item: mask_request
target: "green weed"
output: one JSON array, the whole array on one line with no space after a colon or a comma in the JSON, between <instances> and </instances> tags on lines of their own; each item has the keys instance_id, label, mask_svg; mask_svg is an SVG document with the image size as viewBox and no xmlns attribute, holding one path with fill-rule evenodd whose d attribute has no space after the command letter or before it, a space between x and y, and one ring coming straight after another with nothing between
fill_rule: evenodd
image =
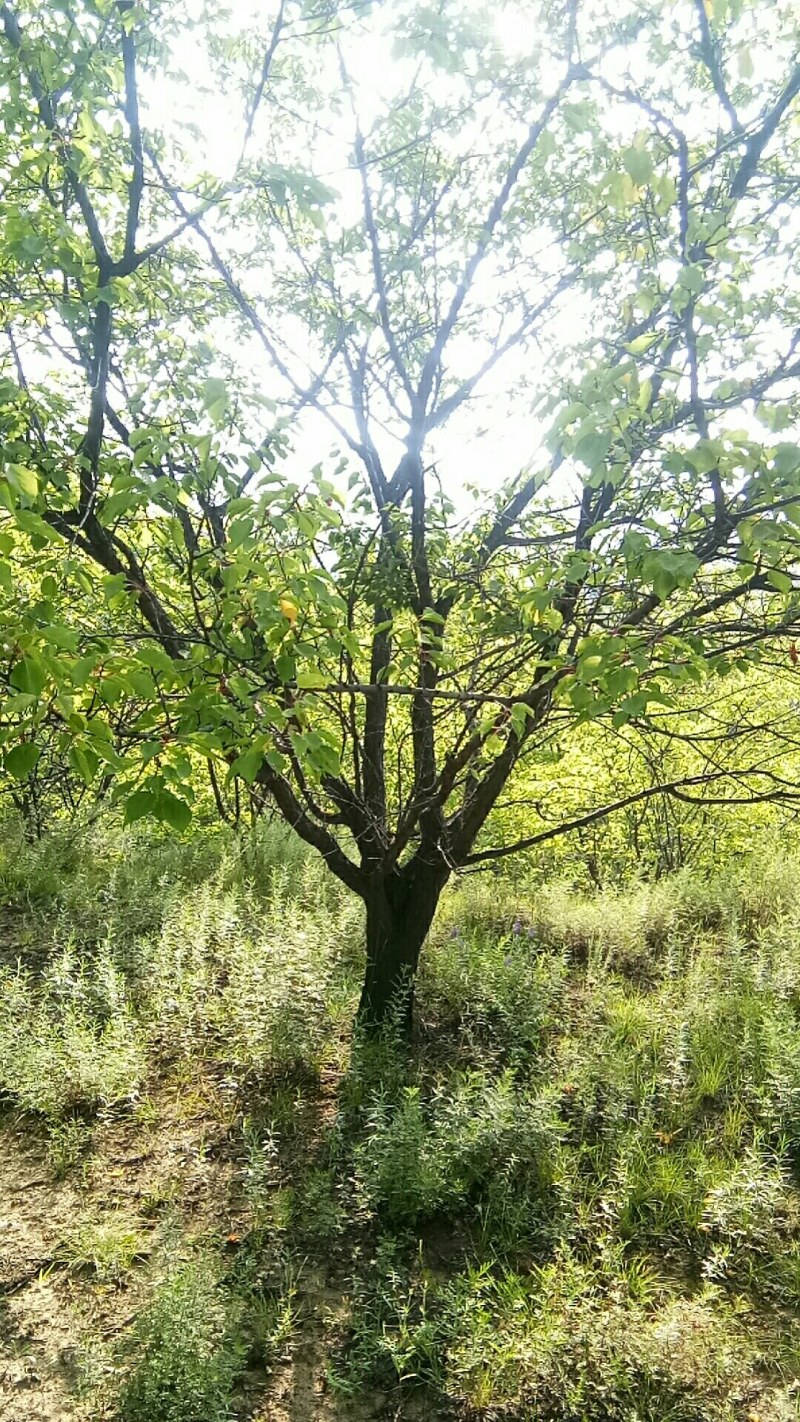
<instances>
[{"instance_id":1,"label":"green weed","mask_svg":"<svg viewBox=\"0 0 800 1422\"><path fill-rule=\"evenodd\" d=\"M250 1342L250 1357L252 1361L267 1369L289 1356L300 1328L301 1314L298 1302L298 1272L290 1262L282 1270L279 1282L271 1287L264 1285L247 1297L242 1324Z\"/></svg>"},{"instance_id":2,"label":"green weed","mask_svg":"<svg viewBox=\"0 0 800 1422\"><path fill-rule=\"evenodd\" d=\"M466 882L450 891L423 957L418 997L421 1029L413 1046L349 1035L360 971L361 911L325 870L268 825L236 837L225 831L179 844L145 829L126 837L102 822L93 839L61 836L0 854L0 886L13 907L19 965L0 969L0 1090L11 1108L47 1118L49 1166L58 1177L78 1171L89 1147L98 1162L109 1110L128 1109L126 1128L160 1136L160 1077L180 1088L184 1110L217 1113L234 1167L231 1201L248 1222L220 1265L180 1238L193 1216L179 1177L169 1176L140 1203L145 1218L171 1217L175 1262L154 1278L127 1356L119 1355L123 1422L219 1422L235 1411L242 1360L268 1370L289 1357L305 1331L300 1272L351 1271L342 1308L325 1326L336 1348L332 1384L349 1397L372 1387L424 1389L421 1409L522 1422L735 1422L788 1417L800 1364L793 1323L800 1301L800 907L795 891L800 865L791 855L754 859L717 876L685 871L657 883L581 895L566 882L541 885L530 871ZM60 1248L74 1281L124 1285L145 1246L139 1229L114 1213L70 1229ZM138 1270L135 1284L146 1296L150 1271Z\"/></svg>"},{"instance_id":3,"label":"green weed","mask_svg":"<svg viewBox=\"0 0 800 1422\"><path fill-rule=\"evenodd\" d=\"M92 1141L91 1127L79 1117L68 1117L64 1119L53 1119L49 1125L47 1145L47 1158L56 1180L64 1179L79 1166L84 1163L91 1149Z\"/></svg>"},{"instance_id":4,"label":"green weed","mask_svg":"<svg viewBox=\"0 0 800 1422\"><path fill-rule=\"evenodd\" d=\"M120 1212L110 1214L101 1220L80 1222L63 1240L58 1251L58 1257L71 1271L91 1273L100 1283L119 1283L147 1253L147 1242L140 1230Z\"/></svg>"},{"instance_id":5,"label":"green weed","mask_svg":"<svg viewBox=\"0 0 800 1422\"><path fill-rule=\"evenodd\" d=\"M79 1110L115 1105L134 1100L146 1069L145 1043L122 979L105 952L93 965L82 962L71 944L51 961L37 980L26 968L0 970L0 1088L26 1109L54 1118Z\"/></svg>"},{"instance_id":6,"label":"green weed","mask_svg":"<svg viewBox=\"0 0 800 1422\"><path fill-rule=\"evenodd\" d=\"M219 1272L210 1260L198 1254L174 1264L157 1285L153 1297L135 1324L133 1361L122 1388L120 1407L121 1422L222 1422L231 1415L233 1384L243 1364L244 1348L238 1325L238 1313L221 1290Z\"/></svg>"}]
</instances>

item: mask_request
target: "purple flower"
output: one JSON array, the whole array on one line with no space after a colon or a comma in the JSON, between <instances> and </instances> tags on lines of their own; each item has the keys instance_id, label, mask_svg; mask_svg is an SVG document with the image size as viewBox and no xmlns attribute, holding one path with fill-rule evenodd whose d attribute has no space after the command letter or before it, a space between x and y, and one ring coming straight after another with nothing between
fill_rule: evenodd
<instances>
[{"instance_id":1,"label":"purple flower","mask_svg":"<svg viewBox=\"0 0 800 1422\"><path fill-rule=\"evenodd\" d=\"M521 919L515 919L513 924L512 931L514 935L520 935L523 930L523 925Z\"/></svg>"},{"instance_id":2,"label":"purple flower","mask_svg":"<svg viewBox=\"0 0 800 1422\"><path fill-rule=\"evenodd\" d=\"M460 939L460 932L459 927L455 926L450 930L449 937L450 941Z\"/></svg>"}]
</instances>

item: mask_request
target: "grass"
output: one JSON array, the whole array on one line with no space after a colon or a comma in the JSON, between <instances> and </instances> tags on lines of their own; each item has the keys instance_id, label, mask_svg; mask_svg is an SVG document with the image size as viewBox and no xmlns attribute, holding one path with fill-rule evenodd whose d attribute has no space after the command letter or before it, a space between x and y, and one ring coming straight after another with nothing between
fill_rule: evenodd
<instances>
[{"instance_id":1,"label":"grass","mask_svg":"<svg viewBox=\"0 0 800 1422\"><path fill-rule=\"evenodd\" d=\"M59 1257L73 1272L89 1274L99 1282L119 1284L147 1252L146 1242L141 1233L130 1220L118 1213L101 1220L81 1219L68 1233L61 1246Z\"/></svg>"},{"instance_id":2,"label":"grass","mask_svg":"<svg viewBox=\"0 0 800 1422\"><path fill-rule=\"evenodd\" d=\"M343 1418L390 1391L393 1415L571 1422L775 1422L795 1415L800 1371L800 858L771 853L711 879L692 874L590 897L520 878L468 881L447 895L425 955L419 988L419 1032L413 1053L351 1039L360 965L360 911L322 869L272 830L179 843L140 831L123 839L114 827L24 847L9 825L0 876L12 944L0 973L0 1089L8 1120L42 1123L45 1169L76 1192L57 1258L76 1288L133 1297L103 1381L86 1414L141 1422L206 1422L261 1415L283 1376L313 1350ZM146 1151L169 1150L165 1093L216 1142L213 1155L197 1151L194 1180L218 1160L221 1177L204 1215L191 1191L173 1177L148 1180L138 1192L138 1219L90 1193L103 1178L106 1135L124 1129Z\"/></svg>"}]
</instances>

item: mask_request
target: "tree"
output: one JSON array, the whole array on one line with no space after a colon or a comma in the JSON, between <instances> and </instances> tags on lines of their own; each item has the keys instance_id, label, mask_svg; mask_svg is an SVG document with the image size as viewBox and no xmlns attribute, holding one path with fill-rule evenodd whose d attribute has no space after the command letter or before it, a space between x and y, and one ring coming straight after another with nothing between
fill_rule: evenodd
<instances>
[{"instance_id":1,"label":"tree","mask_svg":"<svg viewBox=\"0 0 800 1422\"><path fill-rule=\"evenodd\" d=\"M181 5L82 0L50 6L1 5L5 374L0 390L4 431L3 617L9 691L2 720L7 775L23 781L50 733L87 783L111 777L129 821L151 813L181 830L191 819L192 777L202 759L250 784L365 902L367 961L361 1017L379 1024L404 1001L407 1022L419 954L447 879L573 827L547 824L513 843L492 842L492 814L514 773L552 755L575 727L601 717L620 727L671 705L680 687L750 664L797 628L798 418L800 315L793 221L800 158L798 20L771 0L612 0L584 15L576 0L497 8L466 0L384 7L282 0L268 34L245 32L220 10L197 22ZM199 112L214 97L175 77L176 58L192 46L212 67L230 110L244 96L227 175L204 171L203 134L181 130L158 104L166 89ZM484 390L494 422L527 422L529 456L469 493L459 472ZM715 762L659 792L789 798L794 786L756 750L749 764Z\"/></svg>"}]
</instances>

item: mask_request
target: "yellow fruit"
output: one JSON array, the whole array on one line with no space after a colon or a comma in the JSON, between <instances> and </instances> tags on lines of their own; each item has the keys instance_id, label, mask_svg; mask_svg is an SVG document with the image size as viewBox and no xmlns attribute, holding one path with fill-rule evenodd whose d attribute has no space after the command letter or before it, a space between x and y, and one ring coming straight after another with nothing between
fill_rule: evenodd
<instances>
[{"instance_id":1,"label":"yellow fruit","mask_svg":"<svg viewBox=\"0 0 800 1422\"><path fill-rule=\"evenodd\" d=\"M284 597L279 600L279 606L282 613L293 626L296 623L298 615L298 607L291 598Z\"/></svg>"}]
</instances>

